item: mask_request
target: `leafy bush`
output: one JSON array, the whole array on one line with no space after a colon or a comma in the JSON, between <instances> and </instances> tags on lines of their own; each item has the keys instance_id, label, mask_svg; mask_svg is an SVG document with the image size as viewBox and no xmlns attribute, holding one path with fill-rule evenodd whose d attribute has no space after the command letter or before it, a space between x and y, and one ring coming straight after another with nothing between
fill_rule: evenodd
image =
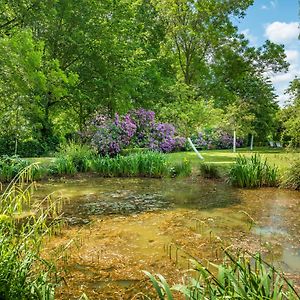
<instances>
[{"instance_id":1,"label":"leafy bush","mask_svg":"<svg viewBox=\"0 0 300 300\"><path fill-rule=\"evenodd\" d=\"M86 172L90 170L92 161L95 156L95 152L86 145L80 145L72 142L68 144L62 145L58 153L57 154L57 158L52 166L53 172L59 174L68 174L72 175L78 172Z\"/></svg>"},{"instance_id":2,"label":"leafy bush","mask_svg":"<svg viewBox=\"0 0 300 300\"><path fill-rule=\"evenodd\" d=\"M201 163L199 166L201 176L205 177L203 178L209 178L211 179L216 178L214 179L220 178L220 174L219 170L217 166L211 163Z\"/></svg>"},{"instance_id":3,"label":"leafy bush","mask_svg":"<svg viewBox=\"0 0 300 300\"><path fill-rule=\"evenodd\" d=\"M145 271L144 272L150 279L160 300L166 299L171 300L175 299L172 291L178 291L187 299L199 300L206 299L227 299L272 300L286 300L284 299L295 300L300 298L292 284L287 281L287 279L272 266L264 262L260 255L249 256L241 255L235 257L227 252L223 264L218 266L211 265L218 268L218 274L216 276L199 262L195 261L195 270L197 274L197 279L194 277L189 277L186 283L180 284L170 287L162 275L157 275L158 279L149 273Z\"/></svg>"},{"instance_id":4,"label":"leafy bush","mask_svg":"<svg viewBox=\"0 0 300 300\"><path fill-rule=\"evenodd\" d=\"M21 215L31 209L31 185L28 186L28 180L32 181L32 167L28 166L8 185L8 187L0 197L0 298L9 300L20 299L27 299L54 300L54 290L58 282L51 279L58 278L56 271L52 263L41 258L40 251L43 238L52 232L52 227L46 224L48 218L54 220L59 213L56 202L45 200L44 205L35 206L35 214L24 218L20 221L16 216Z\"/></svg>"},{"instance_id":5,"label":"leafy bush","mask_svg":"<svg viewBox=\"0 0 300 300\"><path fill-rule=\"evenodd\" d=\"M82 134L83 138L91 143L97 150L100 155L116 156L118 154L124 149L129 148L146 148L152 150L163 152L170 152L176 150L180 150L184 148L186 140L182 137L178 137L175 129L173 125L166 123L159 123L155 122L155 114L153 111L149 111L142 109L137 110L133 110L122 116L116 114L113 120L105 115L99 114L95 116L87 127L86 131Z\"/></svg>"},{"instance_id":6,"label":"leafy bush","mask_svg":"<svg viewBox=\"0 0 300 300\"><path fill-rule=\"evenodd\" d=\"M232 185L239 187L245 187L250 188L266 186L276 186L278 183L278 171L277 167L268 165L266 160L263 161L261 157L257 153L249 158L242 156L238 156L235 164L231 167L229 175L229 180Z\"/></svg>"},{"instance_id":7,"label":"leafy bush","mask_svg":"<svg viewBox=\"0 0 300 300\"><path fill-rule=\"evenodd\" d=\"M58 145L58 138L56 137L46 139L42 140L33 139L27 140L22 140L18 141L17 148L17 155L24 157L36 157L48 154L50 152L54 152ZM6 155L11 156L15 155L15 137L11 135L0 136L0 155Z\"/></svg>"},{"instance_id":8,"label":"leafy bush","mask_svg":"<svg viewBox=\"0 0 300 300\"><path fill-rule=\"evenodd\" d=\"M206 130L195 135L191 138L196 148L203 149L229 149L233 147L233 136L227 132L226 132L222 130L219 129L215 130ZM243 143L243 141L241 138L237 138L236 143L236 147L242 147Z\"/></svg>"},{"instance_id":9,"label":"leafy bush","mask_svg":"<svg viewBox=\"0 0 300 300\"><path fill-rule=\"evenodd\" d=\"M0 181L3 182L8 182L12 180L22 169L29 165L29 162L16 156L9 156L5 155L0 158Z\"/></svg>"},{"instance_id":10,"label":"leafy bush","mask_svg":"<svg viewBox=\"0 0 300 300\"><path fill-rule=\"evenodd\" d=\"M296 158L295 158L289 166L283 177L283 179L282 186L288 188L294 189L296 190L300 190L300 156Z\"/></svg>"}]
</instances>

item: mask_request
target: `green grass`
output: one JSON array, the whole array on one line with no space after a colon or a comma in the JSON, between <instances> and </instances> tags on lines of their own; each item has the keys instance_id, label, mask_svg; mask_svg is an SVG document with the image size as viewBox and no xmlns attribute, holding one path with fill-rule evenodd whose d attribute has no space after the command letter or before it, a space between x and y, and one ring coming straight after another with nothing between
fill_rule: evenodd
<instances>
[{"instance_id":1,"label":"green grass","mask_svg":"<svg viewBox=\"0 0 300 300\"><path fill-rule=\"evenodd\" d=\"M289 164L297 154L292 152L287 152L283 149L276 149L261 147L263 148L255 148L253 152L246 148L237 149L237 153L233 153L232 150L208 150L199 152L204 158L204 162L211 164L216 164L224 168L229 168L235 161L239 154L242 154L250 158L254 153L260 154L263 159L266 159L269 164L277 166L280 172L284 172L288 168ZM180 161L185 158L191 161L193 168L196 169L201 161L193 151L188 152L182 152L172 153L168 154L168 158L171 163L175 162Z\"/></svg>"}]
</instances>

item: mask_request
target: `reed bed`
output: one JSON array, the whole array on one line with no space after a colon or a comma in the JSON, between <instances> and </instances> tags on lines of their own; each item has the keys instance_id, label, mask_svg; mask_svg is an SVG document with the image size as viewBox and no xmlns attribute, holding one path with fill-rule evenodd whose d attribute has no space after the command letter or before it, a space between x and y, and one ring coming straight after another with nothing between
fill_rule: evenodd
<instances>
[{"instance_id":1,"label":"reed bed","mask_svg":"<svg viewBox=\"0 0 300 300\"><path fill-rule=\"evenodd\" d=\"M158 275L154 276L148 272L144 271L151 281L159 299L162 300L166 299L171 300L175 299L174 292L178 292L187 300L221 299L262 300L295 300L300 298L291 282L285 278L283 274L276 270L274 267L263 261L259 254L253 255L246 253L235 256L225 251L225 257L224 262L220 265L210 264L210 268L205 267L201 262L194 259L194 271L197 273L187 278L183 284L178 284L170 287L165 279L162 275ZM217 268L217 275L209 270L212 268Z\"/></svg>"},{"instance_id":2,"label":"reed bed","mask_svg":"<svg viewBox=\"0 0 300 300\"><path fill-rule=\"evenodd\" d=\"M48 198L38 205L33 205L31 197L32 191L34 189L33 176L36 166L26 166L10 183L0 197L0 299L10 300L21 299L30 299L53 300L55 288L59 281L55 267L50 261L46 261L40 256L40 252L43 238L47 235L54 234L58 228L59 224L57 220L60 213L61 205L58 201L54 201Z\"/></svg>"},{"instance_id":3,"label":"reed bed","mask_svg":"<svg viewBox=\"0 0 300 300\"><path fill-rule=\"evenodd\" d=\"M260 155L256 154L249 158L244 156L238 156L235 164L231 168L229 174L229 182L234 186L244 188L254 188L258 187L267 186L273 187L278 185L278 168L274 166L270 166L267 161L262 159Z\"/></svg>"},{"instance_id":4,"label":"reed bed","mask_svg":"<svg viewBox=\"0 0 300 300\"><path fill-rule=\"evenodd\" d=\"M100 157L94 160L92 169L100 175L106 177L153 177L160 178L169 175L170 171L170 166L167 160L165 155L157 152L152 152L150 151L148 152L132 154L127 156L117 156L112 158L108 157Z\"/></svg>"},{"instance_id":5,"label":"reed bed","mask_svg":"<svg viewBox=\"0 0 300 300\"><path fill-rule=\"evenodd\" d=\"M284 174L283 177L281 185L282 187L296 190L300 191L300 156L296 157L295 157L290 164Z\"/></svg>"},{"instance_id":6,"label":"reed bed","mask_svg":"<svg viewBox=\"0 0 300 300\"><path fill-rule=\"evenodd\" d=\"M221 177L219 168L215 165L211 163L206 163L202 162L204 163L200 163L199 167L200 173L201 176L205 178L213 179L217 179Z\"/></svg>"}]
</instances>

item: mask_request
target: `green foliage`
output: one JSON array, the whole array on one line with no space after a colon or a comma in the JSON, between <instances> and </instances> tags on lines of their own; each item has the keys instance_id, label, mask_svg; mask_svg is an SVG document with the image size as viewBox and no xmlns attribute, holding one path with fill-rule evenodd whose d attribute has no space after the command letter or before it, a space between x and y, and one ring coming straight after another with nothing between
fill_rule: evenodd
<instances>
[{"instance_id":1,"label":"green foliage","mask_svg":"<svg viewBox=\"0 0 300 300\"><path fill-rule=\"evenodd\" d=\"M296 77L290 84L289 89L288 87L287 92L290 96L289 104L285 107L278 113L278 117L280 126L277 131L281 131L281 141L287 144L291 147L295 148L300 147L300 113L299 115L300 107L300 78Z\"/></svg>"},{"instance_id":2,"label":"green foliage","mask_svg":"<svg viewBox=\"0 0 300 300\"><path fill-rule=\"evenodd\" d=\"M20 158L17 156L2 156L0 159L0 181L3 182L8 182L12 180L22 169L29 165L29 162Z\"/></svg>"},{"instance_id":3,"label":"green foliage","mask_svg":"<svg viewBox=\"0 0 300 300\"><path fill-rule=\"evenodd\" d=\"M162 275L157 275L158 279L149 273L145 271L144 272L150 279L160 300L166 299L170 300L175 299L171 291L178 291L187 299L199 300L208 299L213 299L270 300L286 300L284 299L294 300L299 299L299 296L291 283L280 273L272 266L264 262L259 254L252 256L239 255L235 257L227 252L225 252L226 256L224 262L219 266L212 264L211 265L218 268L218 274L214 275L209 269L205 267L199 262L195 261L195 270L198 276L189 277L186 283L177 285L170 287Z\"/></svg>"},{"instance_id":4,"label":"green foliage","mask_svg":"<svg viewBox=\"0 0 300 300\"><path fill-rule=\"evenodd\" d=\"M54 300L54 290L57 283L53 278L57 278L56 271L52 263L43 259L40 255L42 241L45 236L54 232L53 227L49 225L48 218L52 219L54 224L59 211L57 202L45 198L44 202L32 209L31 192L34 185L28 183L33 180L32 173L34 166L28 166L19 173L0 196L0 298L6 300L25 299Z\"/></svg>"},{"instance_id":5,"label":"green foliage","mask_svg":"<svg viewBox=\"0 0 300 300\"><path fill-rule=\"evenodd\" d=\"M231 168L229 174L229 180L232 185L239 187L243 187L250 188L266 186L276 186L278 183L278 170L276 166L271 166L257 154L255 154L249 158L242 156L238 156L235 164Z\"/></svg>"},{"instance_id":6,"label":"green foliage","mask_svg":"<svg viewBox=\"0 0 300 300\"><path fill-rule=\"evenodd\" d=\"M220 178L220 172L218 166L212 163L207 163L202 162L199 166L201 176L205 178L213 179L217 179Z\"/></svg>"},{"instance_id":7,"label":"green foliage","mask_svg":"<svg viewBox=\"0 0 300 300\"><path fill-rule=\"evenodd\" d=\"M34 151L27 147L25 153L21 148L23 142L31 140L38 141L46 152L55 148L58 143L52 143L54 137L64 142L66 135L83 130L86 122L95 110L106 112L113 116L115 112L123 113L129 109L142 107L155 109L166 122L174 121L187 136L192 131L218 123L229 104L248 103L246 117L256 117L250 125L260 139L270 132L277 107L273 87L263 75L268 71L279 72L288 69L283 47L268 41L259 48L251 47L243 35L239 34L232 18L242 18L253 0L237 1L222 1L214 0L192 1L155 0L151 1L131 0L103 1L83 0L55 1L11 0L0 3L0 116L2 121L0 138L9 136L13 143L9 143L10 150L2 153L13 154L15 140L20 145L18 154L28 156L39 155L40 149L35 144ZM292 126L292 133L296 132L297 126Z\"/></svg>"},{"instance_id":8,"label":"green foliage","mask_svg":"<svg viewBox=\"0 0 300 300\"><path fill-rule=\"evenodd\" d=\"M86 145L82 145L71 142L72 143L62 145L58 153L57 154L57 158L54 163L52 168L54 173L59 174L66 174L73 175L78 172L86 172L91 170L91 163L95 156L95 152L90 148Z\"/></svg>"},{"instance_id":9,"label":"green foliage","mask_svg":"<svg viewBox=\"0 0 300 300\"><path fill-rule=\"evenodd\" d=\"M283 176L282 184L281 184L283 187L298 190L300 190L300 156L297 157L293 159L293 160L287 169Z\"/></svg>"},{"instance_id":10,"label":"green foliage","mask_svg":"<svg viewBox=\"0 0 300 300\"><path fill-rule=\"evenodd\" d=\"M191 175L192 171L192 168L191 161L185 158L180 162L178 162L174 164L172 164L170 171L172 177L180 176L184 176L185 177Z\"/></svg>"},{"instance_id":11,"label":"green foliage","mask_svg":"<svg viewBox=\"0 0 300 300\"><path fill-rule=\"evenodd\" d=\"M107 177L156 177L158 178L170 175L169 174L169 165L165 154L154 152L149 151L149 152L138 153L125 156L121 156L119 155L113 158L107 157L100 157L95 160L93 164L93 169L102 176Z\"/></svg>"}]
</instances>

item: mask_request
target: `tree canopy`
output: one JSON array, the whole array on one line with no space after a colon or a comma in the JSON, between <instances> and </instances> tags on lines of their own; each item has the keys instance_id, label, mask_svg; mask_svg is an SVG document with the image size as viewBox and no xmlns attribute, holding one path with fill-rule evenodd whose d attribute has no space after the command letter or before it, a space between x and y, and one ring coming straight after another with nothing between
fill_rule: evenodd
<instances>
[{"instance_id":1,"label":"tree canopy","mask_svg":"<svg viewBox=\"0 0 300 300\"><path fill-rule=\"evenodd\" d=\"M267 41L259 48L252 47L246 39L233 24L232 18L243 18L247 8L253 4L253 0L242 1L228 0L118 0L70 0L66 1L58 0L37 1L33 0L11 0L0 3L0 114L2 121L0 139L6 137L13 141L35 140L47 147L84 128L85 124L96 111L106 112L112 116L117 112L124 112L132 108L150 108L156 111L158 117L176 123L185 134L204 126L214 127L220 120L222 114L231 114L233 107L243 107L241 119L251 119L249 130L263 140L274 128L274 116L278 108L273 87L269 79L271 73L286 71L288 67L283 46Z\"/></svg>"}]
</instances>

